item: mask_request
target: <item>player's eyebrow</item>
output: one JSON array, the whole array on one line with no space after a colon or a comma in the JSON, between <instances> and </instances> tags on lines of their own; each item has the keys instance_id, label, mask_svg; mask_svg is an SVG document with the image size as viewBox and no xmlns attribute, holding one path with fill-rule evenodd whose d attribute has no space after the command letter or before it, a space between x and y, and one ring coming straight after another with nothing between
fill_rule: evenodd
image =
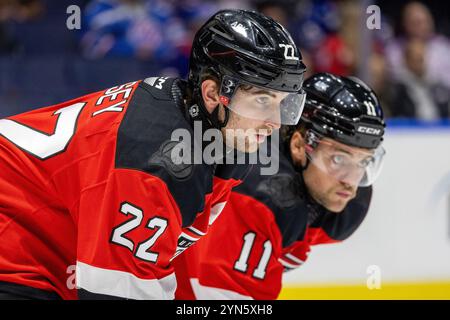
<instances>
[{"instance_id":1,"label":"player's eyebrow","mask_svg":"<svg viewBox=\"0 0 450 320\"><path fill-rule=\"evenodd\" d=\"M355 154L345 149L338 147L334 147L335 151L341 152L349 155L353 158L355 157ZM365 159L369 157L373 157L373 154L368 153L364 158Z\"/></svg>"},{"instance_id":2,"label":"player's eyebrow","mask_svg":"<svg viewBox=\"0 0 450 320\"><path fill-rule=\"evenodd\" d=\"M349 155L353 157L354 155L350 152L349 151L339 147L334 147L335 151L341 152Z\"/></svg>"},{"instance_id":3,"label":"player's eyebrow","mask_svg":"<svg viewBox=\"0 0 450 320\"><path fill-rule=\"evenodd\" d=\"M275 94L267 90L261 89L256 90L258 91L251 92L251 94L256 95L263 94L268 95L275 98L276 96Z\"/></svg>"}]
</instances>

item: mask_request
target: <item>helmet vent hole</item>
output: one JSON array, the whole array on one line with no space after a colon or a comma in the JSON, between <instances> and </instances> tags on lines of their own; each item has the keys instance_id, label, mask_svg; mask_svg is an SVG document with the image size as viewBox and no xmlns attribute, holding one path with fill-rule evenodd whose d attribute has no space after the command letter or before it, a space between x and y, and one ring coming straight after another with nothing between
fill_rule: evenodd
<instances>
[{"instance_id":1,"label":"helmet vent hole","mask_svg":"<svg viewBox=\"0 0 450 320\"><path fill-rule=\"evenodd\" d=\"M257 46L264 48L265 47L270 47L270 42L267 37L263 34L262 33L262 32L257 29L256 30L256 39L255 39Z\"/></svg>"}]
</instances>

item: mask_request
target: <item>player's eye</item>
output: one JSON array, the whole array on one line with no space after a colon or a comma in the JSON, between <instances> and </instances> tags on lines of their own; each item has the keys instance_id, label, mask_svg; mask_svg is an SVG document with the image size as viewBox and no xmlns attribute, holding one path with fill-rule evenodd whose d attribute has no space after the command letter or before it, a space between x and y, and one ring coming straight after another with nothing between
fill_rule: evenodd
<instances>
[{"instance_id":1,"label":"player's eye","mask_svg":"<svg viewBox=\"0 0 450 320\"><path fill-rule=\"evenodd\" d=\"M362 168L365 168L369 166L374 160L374 158L372 157L368 157L359 162L359 166Z\"/></svg>"},{"instance_id":2,"label":"player's eye","mask_svg":"<svg viewBox=\"0 0 450 320\"><path fill-rule=\"evenodd\" d=\"M339 155L335 154L336 155L331 155L331 160L332 164L336 166L340 166L344 164L345 162L345 157L343 155Z\"/></svg>"},{"instance_id":3,"label":"player's eye","mask_svg":"<svg viewBox=\"0 0 450 320\"><path fill-rule=\"evenodd\" d=\"M260 105L262 106L266 106L269 105L270 101L269 97L265 96L260 96L256 98L256 102Z\"/></svg>"}]
</instances>

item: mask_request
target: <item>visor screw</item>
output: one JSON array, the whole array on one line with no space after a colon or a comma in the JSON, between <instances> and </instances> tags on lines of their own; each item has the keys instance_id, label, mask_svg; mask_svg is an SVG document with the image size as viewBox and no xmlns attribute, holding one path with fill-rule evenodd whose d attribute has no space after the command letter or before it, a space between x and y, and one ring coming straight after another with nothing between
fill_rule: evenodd
<instances>
[{"instance_id":1,"label":"visor screw","mask_svg":"<svg viewBox=\"0 0 450 320\"><path fill-rule=\"evenodd\" d=\"M197 105L194 105L190 107L189 112L190 116L193 118L197 117L199 113L199 109Z\"/></svg>"}]
</instances>

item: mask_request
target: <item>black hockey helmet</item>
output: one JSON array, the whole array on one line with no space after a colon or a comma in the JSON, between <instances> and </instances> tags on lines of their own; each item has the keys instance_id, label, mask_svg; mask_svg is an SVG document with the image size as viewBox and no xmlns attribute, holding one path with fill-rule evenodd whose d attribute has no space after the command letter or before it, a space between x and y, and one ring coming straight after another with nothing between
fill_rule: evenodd
<instances>
[{"instance_id":1,"label":"black hockey helmet","mask_svg":"<svg viewBox=\"0 0 450 320\"><path fill-rule=\"evenodd\" d=\"M374 92L362 81L354 77L345 77L337 76L327 73L318 73L304 81L304 90L308 93L305 105L298 127L304 128L305 147L307 162L301 169L305 170L311 162L321 170L332 177L351 185L364 186L369 186L375 181L381 172L385 151L382 145L385 125L382 108ZM295 129L291 127L287 137L291 136Z\"/></svg>"},{"instance_id":2,"label":"black hockey helmet","mask_svg":"<svg viewBox=\"0 0 450 320\"><path fill-rule=\"evenodd\" d=\"M201 82L201 74L211 73L217 77L221 83L220 99L223 104L227 105L240 84L247 84L262 87L266 89L292 93L301 93L304 73L306 68L302 61L301 55L292 38L283 26L272 19L254 11L229 9L220 11L213 16L199 29L194 39L190 59L189 82L194 89L199 93Z\"/></svg>"},{"instance_id":3,"label":"black hockey helmet","mask_svg":"<svg viewBox=\"0 0 450 320\"><path fill-rule=\"evenodd\" d=\"M346 77L336 76L329 73L318 73L304 81L304 89L307 93L307 98L301 120L308 128L323 136L336 140L345 144L362 148L373 149L377 148L383 140L385 124L383 112L377 97L372 89L359 79L354 77Z\"/></svg>"}]
</instances>

